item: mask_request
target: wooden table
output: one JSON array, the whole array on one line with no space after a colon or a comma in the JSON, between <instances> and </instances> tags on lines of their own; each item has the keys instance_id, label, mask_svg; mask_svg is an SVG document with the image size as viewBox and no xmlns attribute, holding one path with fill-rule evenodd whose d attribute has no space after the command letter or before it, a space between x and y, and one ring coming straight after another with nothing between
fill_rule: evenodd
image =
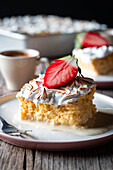
<instances>
[{"instance_id":1,"label":"wooden table","mask_svg":"<svg viewBox=\"0 0 113 170\"><path fill-rule=\"evenodd\" d=\"M5 141L0 141L0 170L21 170L25 169L30 170L41 170L39 169L46 170L113 170L113 141L109 141L109 143L107 143L98 147L85 150L78 150L67 152L51 152L28 149L17 147L10 144L3 142ZM11 93L7 90L7 89L4 81L0 73L0 96ZM102 89L98 89L97 92L113 97L113 89L105 89L107 90Z\"/></svg>"}]
</instances>

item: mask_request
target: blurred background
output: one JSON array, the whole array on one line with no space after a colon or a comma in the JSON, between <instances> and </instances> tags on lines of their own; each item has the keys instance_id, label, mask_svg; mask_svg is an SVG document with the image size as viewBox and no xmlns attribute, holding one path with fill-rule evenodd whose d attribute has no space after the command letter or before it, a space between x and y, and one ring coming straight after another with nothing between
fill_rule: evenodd
<instances>
[{"instance_id":1,"label":"blurred background","mask_svg":"<svg viewBox=\"0 0 113 170\"><path fill-rule=\"evenodd\" d=\"M113 2L112 0L104 1L97 1L99 2L93 1L89 1L83 0L85 1L80 0L70 1L59 1L61 2L55 1L50 1L52 2L42 0L40 1L32 1L34 0L25 2L17 1L1 1L0 6L0 18L6 17L6 16L10 17L11 16L23 15L30 14L28 15L47 14L51 14L61 16L69 16L75 19L90 20L95 20L100 23L107 24L109 28L113 28L113 22L112 18L113 14Z\"/></svg>"},{"instance_id":2,"label":"blurred background","mask_svg":"<svg viewBox=\"0 0 113 170\"><path fill-rule=\"evenodd\" d=\"M63 1L64 0L57 1L53 0L53 1L42 0L20 1L10 1L3 0L0 4L0 43L0 51L9 50L32 48L38 50L39 50L41 59L46 58L43 62L44 64L48 62L48 59L52 61L56 58L59 58L72 53L73 48L74 50L75 40L78 32L86 31L91 30L99 32L101 34L108 40L109 44L113 46L113 18L112 20L113 12L113 0L102 1L90 0L91 1L83 0L85 1L79 0L73 0ZM57 20L53 20L47 25L42 20L38 20L41 22L36 22L36 19L32 19L36 17L30 17L29 15L33 16L42 15L54 15L63 17L67 17L62 24L57 22ZM108 82L111 81L113 82L113 76L108 78L106 75L104 80L101 76L102 81ZM95 81L100 82L100 77L96 77ZM44 31L51 33L44 36ZM11 16L26 16L24 17L14 17ZM76 18L77 19L82 21L76 21L76 25L75 22ZM41 65L40 69L46 67ZM18 18L18 21L15 21L15 18ZM89 22L90 21L97 21L95 22ZM8 18L7 17L11 17L13 19ZM23 21L22 18L26 18ZM86 19L88 22L84 22ZM57 31L55 33L55 27ZM106 87L109 84L105 84ZM48 30L46 28L45 30L46 26ZM56 18L58 17L53 17Z\"/></svg>"}]
</instances>

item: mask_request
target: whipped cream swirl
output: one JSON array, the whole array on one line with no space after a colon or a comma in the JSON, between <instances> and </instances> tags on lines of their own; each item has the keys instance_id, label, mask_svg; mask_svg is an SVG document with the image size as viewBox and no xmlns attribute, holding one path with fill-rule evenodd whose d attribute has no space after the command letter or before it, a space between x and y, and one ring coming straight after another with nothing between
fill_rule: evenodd
<instances>
[{"instance_id":1,"label":"whipped cream swirl","mask_svg":"<svg viewBox=\"0 0 113 170\"><path fill-rule=\"evenodd\" d=\"M28 83L27 83L22 87L20 92L16 93L18 94L16 95L21 97L21 96L25 98L25 100L29 99L33 101L34 102L36 106L40 103L47 103L55 105L55 106L63 104L70 103L74 101L79 98L79 96L83 95L89 92L91 87L95 85L95 83L92 79L80 77L78 75L73 82L65 87L62 87L58 89L48 89L48 88L44 86L44 75L38 75L40 76L36 79L34 79Z\"/></svg>"},{"instance_id":2,"label":"whipped cream swirl","mask_svg":"<svg viewBox=\"0 0 113 170\"><path fill-rule=\"evenodd\" d=\"M107 46L109 47L105 46L103 46L98 48L96 47L88 48L78 49L74 49L72 52L72 54L76 56L76 57L81 59L85 64L87 64L91 63L94 58L102 58L109 54L113 52L113 46Z\"/></svg>"}]
</instances>

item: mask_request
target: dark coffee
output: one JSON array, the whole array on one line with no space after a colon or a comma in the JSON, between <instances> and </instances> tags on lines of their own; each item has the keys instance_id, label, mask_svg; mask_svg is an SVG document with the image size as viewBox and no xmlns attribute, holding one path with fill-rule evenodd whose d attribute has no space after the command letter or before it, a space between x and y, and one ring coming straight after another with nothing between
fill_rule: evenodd
<instances>
[{"instance_id":1,"label":"dark coffee","mask_svg":"<svg viewBox=\"0 0 113 170\"><path fill-rule=\"evenodd\" d=\"M25 57L30 57L31 55L26 52L20 51L7 51L0 53L5 56L14 57L22 56Z\"/></svg>"}]
</instances>

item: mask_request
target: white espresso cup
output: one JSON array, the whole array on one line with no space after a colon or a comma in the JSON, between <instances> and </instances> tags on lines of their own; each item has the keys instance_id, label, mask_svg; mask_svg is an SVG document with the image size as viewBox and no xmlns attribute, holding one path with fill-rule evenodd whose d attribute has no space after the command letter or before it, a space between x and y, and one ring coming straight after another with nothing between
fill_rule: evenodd
<instances>
[{"instance_id":1,"label":"white espresso cup","mask_svg":"<svg viewBox=\"0 0 113 170\"><path fill-rule=\"evenodd\" d=\"M13 91L20 90L21 87L30 80L33 79L34 74L36 66L40 61L39 62L40 56L40 55L39 51L32 49L23 49L21 50L12 50L4 51L0 53L0 69L3 76L5 80L8 90Z\"/></svg>"}]
</instances>

